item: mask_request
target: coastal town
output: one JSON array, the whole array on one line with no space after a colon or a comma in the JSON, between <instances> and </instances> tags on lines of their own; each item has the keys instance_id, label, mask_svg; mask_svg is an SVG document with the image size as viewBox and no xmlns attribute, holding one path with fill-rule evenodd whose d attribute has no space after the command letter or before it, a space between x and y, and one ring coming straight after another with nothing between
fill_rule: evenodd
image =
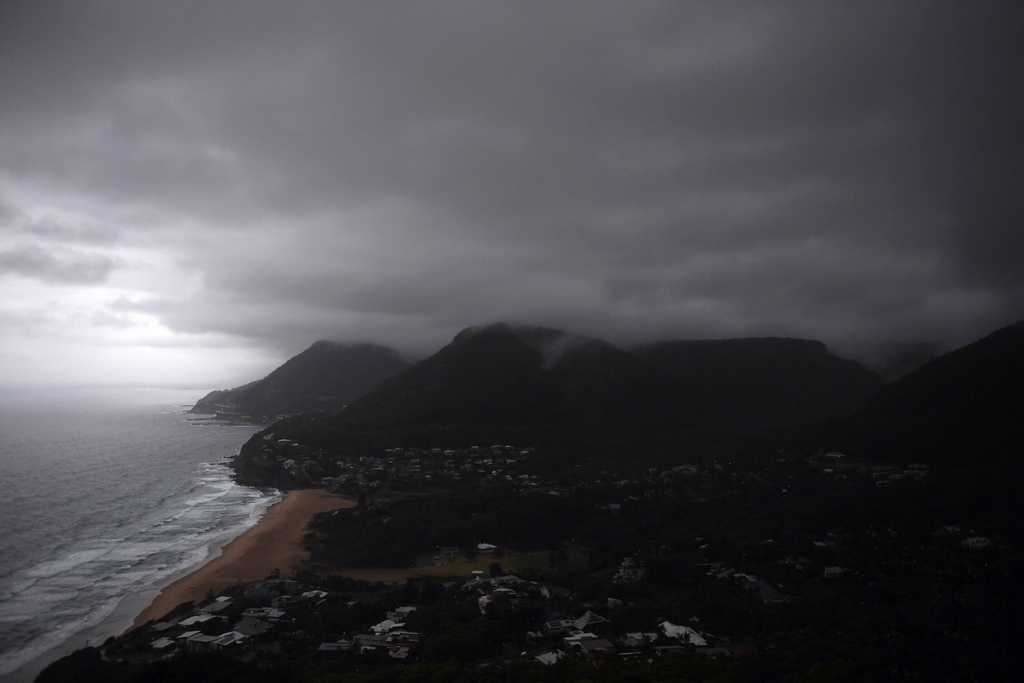
<instances>
[{"instance_id":1,"label":"coastal town","mask_svg":"<svg viewBox=\"0 0 1024 683\"><path fill-rule=\"evenodd\" d=\"M874 617L913 643L929 609L952 609L941 594L905 595L906 581L944 584L978 572L997 576L1016 561L1016 551L1001 539L922 516L912 506L929 495L930 468L861 462L834 451L803 456L782 454L771 460L709 462L613 471L576 464L558 471L540 448L525 446L382 448L376 453L341 456L267 433L257 454L262 469L358 500L357 506L315 516L302 539L309 561L186 603L95 650L94 666L130 670L183 659L226 658L240 666L282 668L305 680L340 672L391 670L425 671L452 665L501 672L505 680L528 680L527 671L556 667L571 671L636 669L646 676L715 672L727 676L778 665L773 652L805 638L814 643L814 659L840 678L855 665L841 655L870 641ZM896 615L873 614L870 599L902 606ZM967 637L952 637L954 646L968 648ZM955 607L966 615L979 605Z\"/></svg>"},{"instance_id":2,"label":"coastal town","mask_svg":"<svg viewBox=\"0 0 1024 683\"><path fill-rule=\"evenodd\" d=\"M544 479L537 471L538 452L536 448L496 444L484 447L476 445L465 448L385 448L371 455L340 456L289 438L278 438L271 432L263 435L263 443L253 461L256 468L263 470L263 477L285 481L292 486L315 486L338 492L359 494L384 488L395 490L420 488L424 490L441 489L469 485L487 486L497 484L513 485L526 490L534 489L557 495L564 492L561 479ZM806 459L823 476L845 481L850 476L866 476L881 487L907 480L922 482L927 478L929 466L923 463L913 463L904 467L893 464L872 463L855 460L835 450ZM669 481L680 478L696 482L707 478L708 468L693 464L683 464L665 468L650 467L639 475L643 481ZM577 474L576 479L585 478L599 481L618 478L619 472L600 471ZM723 465L714 461L710 466L711 470L723 471ZM636 482L635 474L633 479L618 479L620 486ZM789 462L790 458L781 458L778 462Z\"/></svg>"}]
</instances>

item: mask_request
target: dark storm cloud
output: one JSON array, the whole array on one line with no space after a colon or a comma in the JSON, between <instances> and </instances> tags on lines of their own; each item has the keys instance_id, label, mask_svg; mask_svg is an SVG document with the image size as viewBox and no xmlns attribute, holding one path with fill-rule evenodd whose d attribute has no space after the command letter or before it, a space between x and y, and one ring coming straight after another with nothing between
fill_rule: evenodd
<instances>
[{"instance_id":1,"label":"dark storm cloud","mask_svg":"<svg viewBox=\"0 0 1024 683\"><path fill-rule=\"evenodd\" d=\"M116 243L118 236L117 231L106 227L94 225L71 225L50 219L27 222L21 229L23 234L44 240L68 243L97 244L101 245Z\"/></svg>"},{"instance_id":2,"label":"dark storm cloud","mask_svg":"<svg viewBox=\"0 0 1024 683\"><path fill-rule=\"evenodd\" d=\"M1024 110L1024 91L1020 77L1024 70L1024 7L1018 3L1007 3L1001 12L991 11L985 6L972 10L969 5L956 15L960 25L948 46L953 67L937 125L945 135L937 155L941 178L956 220L956 240L953 244L965 272L972 280L1016 290L1018 297L1024 287L1024 143L1021 114Z\"/></svg>"},{"instance_id":3,"label":"dark storm cloud","mask_svg":"<svg viewBox=\"0 0 1024 683\"><path fill-rule=\"evenodd\" d=\"M89 254L68 250L55 253L33 246L0 251L0 276L14 274L59 283L88 285L102 283L117 265L113 260L101 255Z\"/></svg>"},{"instance_id":4,"label":"dark storm cloud","mask_svg":"<svg viewBox=\"0 0 1024 683\"><path fill-rule=\"evenodd\" d=\"M368 338L405 347L442 342L460 327L501 319L556 325L627 342L658 336L795 335L841 342L923 337L958 343L1024 315L1021 142L1021 18L1015 3L837 2L352 3L5 3L0 12L0 146L6 175L34 188L68 188L110 210L74 229L37 221L28 229L41 240L102 240L161 249L203 287L187 295L164 290L136 303L176 332L225 332L294 352L319 337ZM24 272L59 271L37 248L6 257ZM15 187L0 197L14 212L30 209Z\"/></svg>"}]
</instances>

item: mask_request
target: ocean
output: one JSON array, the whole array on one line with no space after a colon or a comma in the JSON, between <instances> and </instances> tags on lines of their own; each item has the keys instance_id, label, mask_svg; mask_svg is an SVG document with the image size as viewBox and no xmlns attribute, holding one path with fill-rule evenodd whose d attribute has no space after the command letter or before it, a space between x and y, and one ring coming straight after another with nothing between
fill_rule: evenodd
<instances>
[{"instance_id":1,"label":"ocean","mask_svg":"<svg viewBox=\"0 0 1024 683\"><path fill-rule=\"evenodd\" d=\"M185 412L206 390L123 388L0 388L0 681L30 681L45 664L88 644L97 645L128 628L135 616L153 600L159 589L213 557L223 545L256 523L281 493L235 485L225 463L258 428L202 424Z\"/></svg>"}]
</instances>

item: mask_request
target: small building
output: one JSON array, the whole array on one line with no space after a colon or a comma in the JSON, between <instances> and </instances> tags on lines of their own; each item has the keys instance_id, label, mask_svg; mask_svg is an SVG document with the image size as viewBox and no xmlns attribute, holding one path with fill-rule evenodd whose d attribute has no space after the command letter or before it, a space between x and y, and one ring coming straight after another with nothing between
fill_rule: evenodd
<instances>
[{"instance_id":1,"label":"small building","mask_svg":"<svg viewBox=\"0 0 1024 683\"><path fill-rule=\"evenodd\" d=\"M640 648L644 647L648 644L655 642L658 638L658 634L651 632L632 632L625 635L622 640L623 645L632 648Z\"/></svg>"},{"instance_id":2,"label":"small building","mask_svg":"<svg viewBox=\"0 0 1024 683\"><path fill-rule=\"evenodd\" d=\"M594 657L603 654L614 654L615 650L614 644L610 641L604 638L595 638L581 641L579 644L580 651L587 657Z\"/></svg>"},{"instance_id":3,"label":"small building","mask_svg":"<svg viewBox=\"0 0 1024 683\"><path fill-rule=\"evenodd\" d=\"M404 626L404 623L395 621L391 619L385 619L385 620L369 628L376 634L385 634L396 628Z\"/></svg>"},{"instance_id":4,"label":"small building","mask_svg":"<svg viewBox=\"0 0 1024 683\"><path fill-rule=\"evenodd\" d=\"M216 637L216 639L209 643L209 649L213 651L221 651L233 648L242 645L247 642L250 638L249 636L236 631L230 631Z\"/></svg>"},{"instance_id":5,"label":"small building","mask_svg":"<svg viewBox=\"0 0 1024 683\"><path fill-rule=\"evenodd\" d=\"M160 638L155 640L150 643L150 647L154 650L158 650L157 651L166 649L175 645L175 641L169 638L165 637Z\"/></svg>"},{"instance_id":6,"label":"small building","mask_svg":"<svg viewBox=\"0 0 1024 683\"><path fill-rule=\"evenodd\" d=\"M417 610L417 606L402 606L391 611L387 611L386 618L395 622L400 622L404 623L408 616Z\"/></svg>"},{"instance_id":7,"label":"small building","mask_svg":"<svg viewBox=\"0 0 1024 683\"><path fill-rule=\"evenodd\" d=\"M200 613L187 618L178 623L180 627L192 627L201 625L215 621L224 621L225 617L215 615L208 613Z\"/></svg>"},{"instance_id":8,"label":"small building","mask_svg":"<svg viewBox=\"0 0 1024 683\"><path fill-rule=\"evenodd\" d=\"M182 633L175 638L175 641L179 647L183 648L187 648L187 641L191 638L197 635L201 635L203 633L198 630L191 630Z\"/></svg>"},{"instance_id":9,"label":"small building","mask_svg":"<svg viewBox=\"0 0 1024 683\"><path fill-rule=\"evenodd\" d=\"M555 633L567 631L573 628L573 621L566 619L552 619L544 623L542 629L546 633Z\"/></svg>"},{"instance_id":10,"label":"small building","mask_svg":"<svg viewBox=\"0 0 1024 683\"><path fill-rule=\"evenodd\" d=\"M219 636L207 635L200 633L191 637L186 641L188 651L194 653L206 652L212 649L212 643L217 640Z\"/></svg>"},{"instance_id":11,"label":"small building","mask_svg":"<svg viewBox=\"0 0 1024 683\"><path fill-rule=\"evenodd\" d=\"M328 653L335 653L344 652L350 649L352 645L352 641L342 640L327 642L323 642L319 645L318 650L319 652Z\"/></svg>"},{"instance_id":12,"label":"small building","mask_svg":"<svg viewBox=\"0 0 1024 683\"><path fill-rule=\"evenodd\" d=\"M702 637L693 629L687 626L676 625L668 621L663 621L660 625L663 631L667 637L676 639L684 643L688 643L700 647L708 646L706 640Z\"/></svg>"},{"instance_id":13,"label":"small building","mask_svg":"<svg viewBox=\"0 0 1024 683\"><path fill-rule=\"evenodd\" d=\"M534 659L539 662L546 665L553 665L565 656L564 652L560 650L548 650L535 656Z\"/></svg>"},{"instance_id":14,"label":"small building","mask_svg":"<svg viewBox=\"0 0 1024 683\"><path fill-rule=\"evenodd\" d=\"M308 602L309 598L304 595L286 595L277 596L271 600L271 607L278 609L282 609L300 606Z\"/></svg>"},{"instance_id":15,"label":"small building","mask_svg":"<svg viewBox=\"0 0 1024 683\"><path fill-rule=\"evenodd\" d=\"M227 596L222 596L217 598L212 602L198 609L197 612L202 613L217 614L229 608L234 603L233 599Z\"/></svg>"},{"instance_id":16,"label":"small building","mask_svg":"<svg viewBox=\"0 0 1024 683\"><path fill-rule=\"evenodd\" d=\"M588 610L579 618L572 622L573 627L579 630L583 630L593 626L608 623L607 619Z\"/></svg>"}]
</instances>

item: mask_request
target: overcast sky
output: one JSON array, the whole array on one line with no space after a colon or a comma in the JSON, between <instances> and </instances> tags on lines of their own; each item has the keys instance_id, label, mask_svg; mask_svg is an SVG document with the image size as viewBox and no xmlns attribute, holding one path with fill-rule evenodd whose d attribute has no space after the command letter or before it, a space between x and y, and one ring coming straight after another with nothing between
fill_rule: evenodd
<instances>
[{"instance_id":1,"label":"overcast sky","mask_svg":"<svg viewBox=\"0 0 1024 683\"><path fill-rule=\"evenodd\" d=\"M1024 316L1024 229L1022 3L914 1L698 2L282 2L135 2L6 0L0 4L0 382L173 381L219 383L258 378L318 339L379 342L420 356L436 350L464 327L501 320L558 327L624 344L655 339L790 336L821 339L837 350L902 339L962 344Z\"/></svg>"}]
</instances>

